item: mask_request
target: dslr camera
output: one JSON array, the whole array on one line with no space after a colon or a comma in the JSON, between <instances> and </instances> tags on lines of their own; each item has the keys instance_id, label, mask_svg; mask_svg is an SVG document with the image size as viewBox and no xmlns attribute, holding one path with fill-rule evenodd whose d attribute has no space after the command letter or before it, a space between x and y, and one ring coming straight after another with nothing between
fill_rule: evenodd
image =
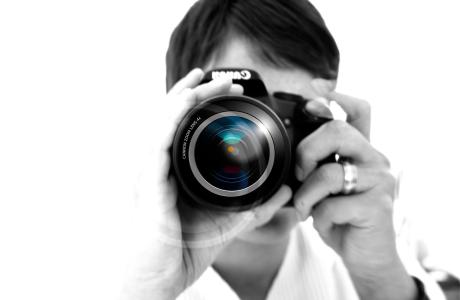
<instances>
[{"instance_id":1,"label":"dslr camera","mask_svg":"<svg viewBox=\"0 0 460 300\"><path fill-rule=\"evenodd\" d=\"M242 85L245 93L241 96L221 95L207 99L189 110L177 128L170 152L172 165L170 171L177 181L179 190L179 198L190 200L193 204L202 205L211 209L240 211L249 209L266 201L284 184L289 185L295 192L301 184L294 175L295 157L295 150L300 141L331 119L313 115L305 109L308 100L299 95L283 92L276 92L270 95L258 73L248 69L215 69L206 73L201 83L205 83L222 76L232 77L233 83ZM335 157L331 156L324 161L335 161Z\"/></svg>"}]
</instances>

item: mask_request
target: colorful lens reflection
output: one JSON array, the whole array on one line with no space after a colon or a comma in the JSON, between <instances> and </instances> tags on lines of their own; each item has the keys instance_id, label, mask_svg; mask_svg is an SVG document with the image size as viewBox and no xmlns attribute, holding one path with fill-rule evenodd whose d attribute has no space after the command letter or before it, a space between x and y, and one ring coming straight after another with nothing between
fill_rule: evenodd
<instances>
[{"instance_id":1,"label":"colorful lens reflection","mask_svg":"<svg viewBox=\"0 0 460 300\"><path fill-rule=\"evenodd\" d=\"M197 140L195 151L195 156L197 167L205 180L215 187L220 189L232 191L239 190L246 188L258 180L265 170L267 166L269 158L269 149L268 142L265 135L255 123L245 118L238 116L225 116L211 122L201 133Z\"/></svg>"}]
</instances>

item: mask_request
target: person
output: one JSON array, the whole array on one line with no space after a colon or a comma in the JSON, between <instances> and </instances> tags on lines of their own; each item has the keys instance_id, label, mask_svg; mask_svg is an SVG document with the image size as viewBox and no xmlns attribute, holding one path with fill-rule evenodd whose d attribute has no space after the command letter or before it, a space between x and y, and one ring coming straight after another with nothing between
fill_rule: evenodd
<instances>
[{"instance_id":1,"label":"person","mask_svg":"<svg viewBox=\"0 0 460 300\"><path fill-rule=\"evenodd\" d=\"M161 129L172 133L187 108L213 96L223 94L243 94L243 88L225 77L200 85L204 71L220 68L245 68L257 71L265 83L269 92L285 91L318 101L309 101L306 110L319 115L324 114L324 99L336 102L347 114L346 120L329 121L300 142L296 149L296 177L303 184L295 193L285 184L266 202L247 211L237 212L220 212L190 207L178 201L178 183L166 174L169 162L166 150L162 160L151 158L140 181L138 195L140 206L139 229L136 233L136 252L122 295L123 299L404 299L443 299L441 291L411 256L400 247L393 220L396 180L391 173L388 159L370 144L370 107L367 102L335 91L339 67L339 50L323 19L313 5L306 0L199 0L191 8L172 34L167 55L167 109L163 112L172 122ZM319 165L320 161L334 153L350 158L351 164L330 163ZM344 190L344 176L351 176L356 182L347 182ZM294 206L284 206L291 199Z\"/></svg>"}]
</instances>

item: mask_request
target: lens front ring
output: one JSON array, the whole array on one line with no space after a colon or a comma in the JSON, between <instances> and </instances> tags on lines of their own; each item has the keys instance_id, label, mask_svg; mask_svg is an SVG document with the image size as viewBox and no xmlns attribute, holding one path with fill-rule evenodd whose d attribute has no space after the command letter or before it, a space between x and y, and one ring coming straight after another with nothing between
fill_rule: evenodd
<instances>
[{"instance_id":1,"label":"lens front ring","mask_svg":"<svg viewBox=\"0 0 460 300\"><path fill-rule=\"evenodd\" d=\"M275 146L272 137L262 122L253 116L242 112L234 111L226 111L214 115L202 122L193 134L190 141L190 145L188 153L190 167L192 172L196 179L205 189L214 194L225 197L236 197L243 196L252 192L261 186L269 176L273 168L275 155ZM232 190L224 189L217 187L204 178L197 165L195 153L197 141L203 131L206 129L208 125L217 120L225 117L239 117L248 120L256 125L258 129L262 132L268 144L268 150L269 154L267 163L264 171L254 183L242 189Z\"/></svg>"}]
</instances>

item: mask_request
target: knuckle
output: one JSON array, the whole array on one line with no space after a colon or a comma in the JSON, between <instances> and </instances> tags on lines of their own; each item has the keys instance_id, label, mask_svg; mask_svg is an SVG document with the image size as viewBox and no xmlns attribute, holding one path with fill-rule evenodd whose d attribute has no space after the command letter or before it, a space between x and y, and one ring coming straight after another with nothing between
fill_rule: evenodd
<instances>
[{"instance_id":1,"label":"knuckle","mask_svg":"<svg viewBox=\"0 0 460 300\"><path fill-rule=\"evenodd\" d=\"M257 208L253 209L253 221L256 226L266 223L270 218L271 216L268 212L262 209L259 208L261 207L255 207Z\"/></svg>"},{"instance_id":2,"label":"knuckle","mask_svg":"<svg viewBox=\"0 0 460 300\"><path fill-rule=\"evenodd\" d=\"M380 163L378 164L383 166L387 169L390 169L391 167L391 163L389 159L383 154L382 153L377 151L377 162Z\"/></svg>"},{"instance_id":3,"label":"knuckle","mask_svg":"<svg viewBox=\"0 0 460 300\"><path fill-rule=\"evenodd\" d=\"M360 98L359 107L360 110L363 114L370 115L372 110L370 103L368 101L361 99Z\"/></svg>"},{"instance_id":4,"label":"knuckle","mask_svg":"<svg viewBox=\"0 0 460 300\"><path fill-rule=\"evenodd\" d=\"M380 212L384 215L389 216L393 215L393 203L392 199L390 195L382 195L380 198Z\"/></svg>"},{"instance_id":5,"label":"knuckle","mask_svg":"<svg viewBox=\"0 0 460 300\"><path fill-rule=\"evenodd\" d=\"M305 210L306 206L305 200L304 202L302 198L295 197L293 203L294 201L294 206L297 211L302 212Z\"/></svg>"},{"instance_id":6,"label":"knuckle","mask_svg":"<svg viewBox=\"0 0 460 300\"><path fill-rule=\"evenodd\" d=\"M377 190L375 196L370 199L369 198L370 202L369 204L372 215L377 219L379 218L383 218L385 219L392 216L393 214L393 203L391 195L387 194L386 192L381 190Z\"/></svg>"},{"instance_id":7,"label":"knuckle","mask_svg":"<svg viewBox=\"0 0 460 300\"><path fill-rule=\"evenodd\" d=\"M381 192L385 192L388 194L393 195L393 191L395 190L397 182L397 180L393 174L387 169L380 168L375 170L374 170L376 185L381 187L380 188Z\"/></svg>"},{"instance_id":8,"label":"knuckle","mask_svg":"<svg viewBox=\"0 0 460 300\"><path fill-rule=\"evenodd\" d=\"M294 207L299 215L303 217L301 218L304 218L313 212L311 207L308 202L303 199L294 199Z\"/></svg>"},{"instance_id":9,"label":"knuckle","mask_svg":"<svg viewBox=\"0 0 460 300\"><path fill-rule=\"evenodd\" d=\"M252 210L253 218L256 222L260 221L263 217L263 212L262 214L261 210L257 207Z\"/></svg>"},{"instance_id":10,"label":"knuckle","mask_svg":"<svg viewBox=\"0 0 460 300\"><path fill-rule=\"evenodd\" d=\"M327 128L332 134L336 136L340 136L342 135L349 130L349 125L347 122L340 120L332 120L326 124Z\"/></svg>"}]
</instances>

